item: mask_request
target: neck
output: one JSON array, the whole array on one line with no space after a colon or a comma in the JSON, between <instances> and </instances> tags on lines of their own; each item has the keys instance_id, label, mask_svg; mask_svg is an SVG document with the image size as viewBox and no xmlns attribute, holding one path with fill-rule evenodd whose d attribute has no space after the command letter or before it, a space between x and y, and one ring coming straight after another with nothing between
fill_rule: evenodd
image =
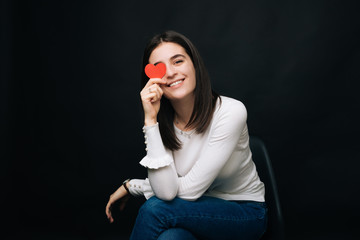
<instances>
[{"instance_id":1,"label":"neck","mask_svg":"<svg viewBox=\"0 0 360 240\"><path fill-rule=\"evenodd\" d=\"M193 97L195 96L191 96L191 97L184 99L173 101L171 101L171 103L174 109L175 113L175 119L177 126L181 128L183 130L189 121L193 111L195 98Z\"/></svg>"}]
</instances>

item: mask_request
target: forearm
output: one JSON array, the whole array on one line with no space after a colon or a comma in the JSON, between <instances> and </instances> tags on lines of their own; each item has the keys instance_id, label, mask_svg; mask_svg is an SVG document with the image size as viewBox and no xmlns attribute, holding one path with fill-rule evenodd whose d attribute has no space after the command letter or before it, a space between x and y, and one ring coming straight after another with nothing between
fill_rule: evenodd
<instances>
[{"instance_id":1,"label":"forearm","mask_svg":"<svg viewBox=\"0 0 360 240\"><path fill-rule=\"evenodd\" d=\"M178 178L175 169L173 163L172 165L155 170L153 169L148 169L148 179L132 179L127 185L132 196L143 196L147 199L155 195L159 198L165 200L170 200L176 197L178 189Z\"/></svg>"},{"instance_id":2,"label":"forearm","mask_svg":"<svg viewBox=\"0 0 360 240\"><path fill-rule=\"evenodd\" d=\"M171 165L157 169L148 169L148 176L150 184L155 195L160 199L169 201L176 197L178 189L178 180L174 164L171 164Z\"/></svg>"}]
</instances>

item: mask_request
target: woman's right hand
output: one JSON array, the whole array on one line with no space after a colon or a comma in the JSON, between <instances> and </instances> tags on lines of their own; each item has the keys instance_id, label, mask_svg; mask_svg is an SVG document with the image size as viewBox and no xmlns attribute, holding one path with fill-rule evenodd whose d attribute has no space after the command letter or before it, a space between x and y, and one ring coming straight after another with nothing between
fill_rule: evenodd
<instances>
[{"instance_id":1,"label":"woman's right hand","mask_svg":"<svg viewBox=\"0 0 360 240\"><path fill-rule=\"evenodd\" d=\"M160 84L166 84L166 80L163 80L159 78L151 78L147 83L140 93L144 112L144 120L145 126L148 126L156 124L157 120L157 115L159 111L160 107L160 101L163 94L163 92L160 86Z\"/></svg>"},{"instance_id":2,"label":"woman's right hand","mask_svg":"<svg viewBox=\"0 0 360 240\"><path fill-rule=\"evenodd\" d=\"M114 220L112 216L112 207L115 202L120 201L120 210L122 211L130 197L130 195L124 187L122 184L110 197L108 202L106 206L105 212L110 223L112 223ZM126 184L128 184L127 182Z\"/></svg>"}]
</instances>

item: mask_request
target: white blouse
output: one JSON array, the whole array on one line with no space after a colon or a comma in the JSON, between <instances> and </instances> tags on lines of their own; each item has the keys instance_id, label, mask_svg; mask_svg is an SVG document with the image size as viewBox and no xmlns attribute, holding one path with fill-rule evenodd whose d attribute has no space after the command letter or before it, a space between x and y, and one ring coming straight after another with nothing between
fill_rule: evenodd
<instances>
[{"instance_id":1,"label":"white blouse","mask_svg":"<svg viewBox=\"0 0 360 240\"><path fill-rule=\"evenodd\" d=\"M159 198L165 200L171 200L176 197L188 200L195 200L204 195L216 197L228 200L242 200L265 201L265 186L259 179L249 146L249 137L246 123L247 113L245 106L239 101L228 97L221 96L221 101L217 100L217 105L211 122L208 128L204 133L198 134L194 130L187 132L183 132L174 125L176 134L182 144L182 149L175 151L170 151L164 147L160 134L158 124L144 127L145 139L147 154L139 163L148 169L148 179L133 179L129 182L131 194L136 196L144 195L147 199L155 195Z\"/></svg>"}]
</instances>

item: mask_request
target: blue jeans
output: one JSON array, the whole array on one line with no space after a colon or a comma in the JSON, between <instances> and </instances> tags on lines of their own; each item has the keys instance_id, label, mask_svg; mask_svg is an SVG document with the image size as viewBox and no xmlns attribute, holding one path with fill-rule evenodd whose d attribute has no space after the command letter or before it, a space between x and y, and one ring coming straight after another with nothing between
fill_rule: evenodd
<instances>
[{"instance_id":1,"label":"blue jeans","mask_svg":"<svg viewBox=\"0 0 360 240\"><path fill-rule=\"evenodd\" d=\"M228 201L217 198L204 196L195 201L188 201L177 198L171 201L164 201L154 197L147 200L140 209L130 239L133 240L150 240L165 239L169 240L216 239L233 239L252 240L259 239L266 230L267 218L267 209L265 203L249 201Z\"/></svg>"}]
</instances>

